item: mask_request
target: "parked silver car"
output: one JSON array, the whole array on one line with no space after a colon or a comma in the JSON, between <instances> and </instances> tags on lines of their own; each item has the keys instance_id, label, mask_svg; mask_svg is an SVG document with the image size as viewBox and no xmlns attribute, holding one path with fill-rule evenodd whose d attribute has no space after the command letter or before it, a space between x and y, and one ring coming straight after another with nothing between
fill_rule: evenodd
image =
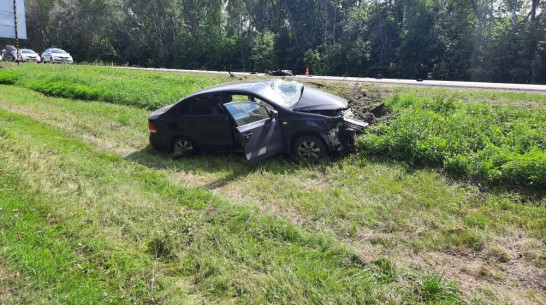
<instances>
[{"instance_id":1,"label":"parked silver car","mask_svg":"<svg viewBox=\"0 0 546 305\"><path fill-rule=\"evenodd\" d=\"M61 49L57 48L50 48L45 50L42 54L42 62L45 63L73 63L73 59L71 55L65 51Z\"/></svg>"},{"instance_id":2,"label":"parked silver car","mask_svg":"<svg viewBox=\"0 0 546 305\"><path fill-rule=\"evenodd\" d=\"M30 49L21 49L19 52L19 57L21 61L25 62L32 61L36 62L40 62L41 60L40 56L34 51Z\"/></svg>"}]
</instances>

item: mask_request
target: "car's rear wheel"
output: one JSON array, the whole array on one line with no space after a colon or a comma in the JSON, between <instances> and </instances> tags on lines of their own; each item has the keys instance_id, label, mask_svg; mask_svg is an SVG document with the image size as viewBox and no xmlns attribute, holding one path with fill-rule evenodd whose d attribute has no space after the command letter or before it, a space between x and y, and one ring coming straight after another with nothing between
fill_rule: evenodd
<instances>
[{"instance_id":1,"label":"car's rear wheel","mask_svg":"<svg viewBox=\"0 0 546 305\"><path fill-rule=\"evenodd\" d=\"M326 156L327 148L323 141L319 137L312 135L307 135L299 138L295 141L294 146L294 153L296 157L303 159L317 159L322 158Z\"/></svg>"},{"instance_id":2,"label":"car's rear wheel","mask_svg":"<svg viewBox=\"0 0 546 305\"><path fill-rule=\"evenodd\" d=\"M172 156L175 157L179 157L188 156L194 154L197 150L195 144L190 140L186 138L180 137L182 138L177 138L173 141L172 148Z\"/></svg>"}]
</instances>

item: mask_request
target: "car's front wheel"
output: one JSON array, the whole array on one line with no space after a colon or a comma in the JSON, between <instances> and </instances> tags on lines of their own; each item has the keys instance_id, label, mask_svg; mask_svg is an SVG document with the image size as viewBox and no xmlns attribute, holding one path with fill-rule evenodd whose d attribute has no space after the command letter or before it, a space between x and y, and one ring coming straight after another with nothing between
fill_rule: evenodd
<instances>
[{"instance_id":1,"label":"car's front wheel","mask_svg":"<svg viewBox=\"0 0 546 305\"><path fill-rule=\"evenodd\" d=\"M296 157L303 159L317 159L325 157L327 152L327 148L323 141L319 137L312 135L306 135L308 136L303 136L299 138L295 141L294 148L294 153Z\"/></svg>"},{"instance_id":2,"label":"car's front wheel","mask_svg":"<svg viewBox=\"0 0 546 305\"><path fill-rule=\"evenodd\" d=\"M172 148L172 156L175 157L179 157L188 156L193 154L197 151L196 147L192 141L186 138L178 138L173 141Z\"/></svg>"}]
</instances>

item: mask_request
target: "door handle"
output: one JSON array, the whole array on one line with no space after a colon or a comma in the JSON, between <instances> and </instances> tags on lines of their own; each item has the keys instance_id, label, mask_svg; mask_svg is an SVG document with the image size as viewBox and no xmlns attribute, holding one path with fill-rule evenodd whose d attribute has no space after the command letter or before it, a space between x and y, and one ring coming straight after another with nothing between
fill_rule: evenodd
<instances>
[{"instance_id":1,"label":"door handle","mask_svg":"<svg viewBox=\"0 0 546 305\"><path fill-rule=\"evenodd\" d=\"M252 135L252 132L247 132L249 133L246 133L242 136L246 139L250 139Z\"/></svg>"}]
</instances>

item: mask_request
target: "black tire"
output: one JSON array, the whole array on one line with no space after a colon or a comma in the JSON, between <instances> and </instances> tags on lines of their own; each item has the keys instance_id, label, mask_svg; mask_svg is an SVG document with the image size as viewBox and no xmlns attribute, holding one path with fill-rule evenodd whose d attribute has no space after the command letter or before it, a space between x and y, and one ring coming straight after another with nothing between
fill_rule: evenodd
<instances>
[{"instance_id":1,"label":"black tire","mask_svg":"<svg viewBox=\"0 0 546 305\"><path fill-rule=\"evenodd\" d=\"M172 143L171 152L172 157L176 158L179 157L186 157L194 154L198 151L193 141L187 138L183 137L179 137L179 138L174 139Z\"/></svg>"},{"instance_id":2,"label":"black tire","mask_svg":"<svg viewBox=\"0 0 546 305\"><path fill-rule=\"evenodd\" d=\"M309 160L324 158L327 153L327 148L326 146L320 137L312 135L307 135L298 138L294 143L293 153L297 158Z\"/></svg>"}]
</instances>

